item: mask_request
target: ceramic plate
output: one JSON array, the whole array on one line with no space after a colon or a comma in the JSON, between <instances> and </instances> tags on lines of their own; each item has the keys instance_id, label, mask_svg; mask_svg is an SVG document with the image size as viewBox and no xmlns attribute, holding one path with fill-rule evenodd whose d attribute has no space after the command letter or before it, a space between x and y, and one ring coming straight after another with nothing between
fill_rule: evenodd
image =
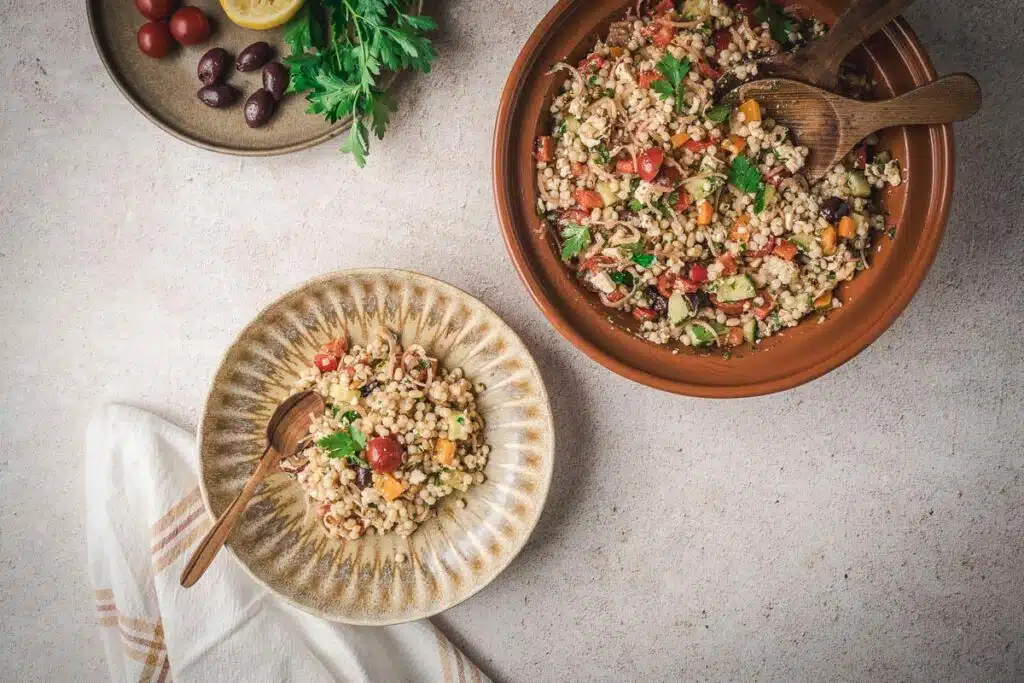
<instances>
[{"instance_id":1,"label":"ceramic plate","mask_svg":"<svg viewBox=\"0 0 1024 683\"><path fill-rule=\"evenodd\" d=\"M262 86L261 70L242 74L231 63L227 82L242 90L242 96L230 107L216 110L201 103L195 96L201 85L196 74L197 63L205 52L214 47L223 47L234 57L250 43L263 40L274 46L279 58L290 53L282 39L284 27L263 31L246 29L232 23L221 10L218 0L190 0L187 4L200 7L212 22L213 34L205 43L194 46L178 46L164 58L154 59L139 52L136 39L137 29L148 21L135 8L133 0L88 0L87 9L92 35L102 61L117 86L138 110L164 130L181 139L203 148L236 155L257 156L280 154L303 149L335 137L349 128L350 116L330 125L322 116L304 113L308 104L302 95L286 96L269 124L256 129L248 128L243 117L243 105L246 98ZM394 79L393 75L384 78L383 87L388 88Z\"/></svg>"},{"instance_id":2,"label":"ceramic plate","mask_svg":"<svg viewBox=\"0 0 1024 683\"><path fill-rule=\"evenodd\" d=\"M554 433L547 395L538 368L520 339L492 310L458 289L422 275L400 271L369 269L344 271L318 278L283 296L259 314L229 348L217 372L204 409L199 432L201 487L206 506L214 517L222 513L244 485L262 453L266 423L316 350L326 341L346 334L355 344L367 344L383 324L400 335L403 345L420 343L445 366L463 368L470 379L487 385L477 401L485 421L485 438L492 447L484 484L469 488L464 509L442 500L437 517L427 521L410 537L368 535L354 542L329 538L299 485L289 476L276 472L260 487L226 546L258 581L296 606L328 619L357 624L389 624L427 617L463 601L489 583L519 552L537 522L547 494L553 466ZM399 564L394 559L399 551L409 558Z\"/></svg>"},{"instance_id":3,"label":"ceramic plate","mask_svg":"<svg viewBox=\"0 0 1024 683\"><path fill-rule=\"evenodd\" d=\"M816 316L759 344L756 351L734 349L732 358L669 346L656 346L633 335L636 323L628 314L603 307L595 296L583 290L560 260L557 249L535 213L537 195L532 147L535 139L548 125L548 107L564 77L544 75L555 62L576 63L606 31L611 21L636 4L633 0L560 0L529 38L510 74L500 104L495 132L493 166L494 193L505 240L515 265L532 296L556 329L592 358L623 376L664 390L701 397L736 397L763 394L794 387L840 366L876 339L901 313L924 278L936 254L945 226L953 184L952 126L898 127L883 132L879 148L890 150L899 161L908 181L883 193L882 205L895 229L895 240L879 235L869 268L838 290L845 305L818 326ZM936 72L911 29L900 19L869 39L853 56L878 80L878 97L892 96L934 80ZM800 12L832 24L844 4L841 0L810 0L800 3Z\"/></svg>"}]
</instances>

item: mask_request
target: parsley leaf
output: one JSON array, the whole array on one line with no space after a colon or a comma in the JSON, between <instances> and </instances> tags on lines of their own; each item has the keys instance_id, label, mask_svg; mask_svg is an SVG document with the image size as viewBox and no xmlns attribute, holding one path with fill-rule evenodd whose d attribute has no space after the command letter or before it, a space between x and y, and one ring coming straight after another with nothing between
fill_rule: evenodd
<instances>
[{"instance_id":1,"label":"parsley leaf","mask_svg":"<svg viewBox=\"0 0 1024 683\"><path fill-rule=\"evenodd\" d=\"M630 200L628 205L630 209L635 212L640 212L643 208L644 204L635 198Z\"/></svg>"},{"instance_id":2,"label":"parsley leaf","mask_svg":"<svg viewBox=\"0 0 1024 683\"><path fill-rule=\"evenodd\" d=\"M685 89L685 80L691 69L690 59L686 57L680 60L667 51L656 65L663 78L654 81L650 87L658 93L661 99L675 98L675 108L678 113L682 105L683 94Z\"/></svg>"},{"instance_id":3,"label":"parsley leaf","mask_svg":"<svg viewBox=\"0 0 1024 683\"><path fill-rule=\"evenodd\" d=\"M632 262L642 267L648 267L654 262L654 254L644 253L642 244L640 241L621 245L621 248L630 253L630 258Z\"/></svg>"},{"instance_id":4,"label":"parsley leaf","mask_svg":"<svg viewBox=\"0 0 1024 683\"><path fill-rule=\"evenodd\" d=\"M347 431L340 431L317 440L317 445L327 452L328 457L336 459L344 459L357 466L369 468L369 464L358 454L366 447L366 437L359 429L350 425Z\"/></svg>"},{"instance_id":5,"label":"parsley leaf","mask_svg":"<svg viewBox=\"0 0 1024 683\"><path fill-rule=\"evenodd\" d=\"M754 10L755 18L759 23L768 23L771 37L785 48L790 45L789 33L795 30L795 23L792 17L781 7L770 0L765 0Z\"/></svg>"},{"instance_id":6,"label":"parsley leaf","mask_svg":"<svg viewBox=\"0 0 1024 683\"><path fill-rule=\"evenodd\" d=\"M579 224L568 223L561 233L563 240L561 251L561 258L567 261L577 256L590 242L590 233L588 228Z\"/></svg>"},{"instance_id":7,"label":"parsley leaf","mask_svg":"<svg viewBox=\"0 0 1024 683\"><path fill-rule=\"evenodd\" d=\"M736 156L730 165L728 181L739 189L744 192L756 192L762 181L762 176L757 166L750 161L746 156L741 154Z\"/></svg>"},{"instance_id":8,"label":"parsley leaf","mask_svg":"<svg viewBox=\"0 0 1024 683\"><path fill-rule=\"evenodd\" d=\"M634 278L631 273L623 271L617 271L609 273L610 278L614 283L623 285L631 289L634 285Z\"/></svg>"},{"instance_id":9,"label":"parsley leaf","mask_svg":"<svg viewBox=\"0 0 1024 683\"><path fill-rule=\"evenodd\" d=\"M408 14L407 0L306 0L305 4L285 28L284 38L292 53L284 59L290 69L289 92L305 92L308 103L307 113L319 114L332 123L352 117L352 125L341 150L352 154L359 167L365 165L371 129L378 138L383 136L390 123L389 114L396 109L393 102L378 86L378 80L385 71L394 72L407 69L429 72L436 55L431 43L424 33L437 27L430 17Z\"/></svg>"},{"instance_id":10,"label":"parsley leaf","mask_svg":"<svg viewBox=\"0 0 1024 683\"><path fill-rule=\"evenodd\" d=\"M635 253L631 259L636 264L646 268L652 264L654 260L654 255L647 253Z\"/></svg>"},{"instance_id":11,"label":"parsley leaf","mask_svg":"<svg viewBox=\"0 0 1024 683\"><path fill-rule=\"evenodd\" d=\"M765 192L765 185L762 181L758 186L755 192L754 208L755 214L759 214L764 210L766 201Z\"/></svg>"},{"instance_id":12,"label":"parsley leaf","mask_svg":"<svg viewBox=\"0 0 1024 683\"><path fill-rule=\"evenodd\" d=\"M602 145L597 145L593 150L594 155L599 163L603 165L607 165L611 162L611 158L607 149Z\"/></svg>"},{"instance_id":13,"label":"parsley leaf","mask_svg":"<svg viewBox=\"0 0 1024 683\"><path fill-rule=\"evenodd\" d=\"M716 123L724 122L729 116L732 108L727 104L718 104L708 109L705 114L705 118L710 121Z\"/></svg>"}]
</instances>

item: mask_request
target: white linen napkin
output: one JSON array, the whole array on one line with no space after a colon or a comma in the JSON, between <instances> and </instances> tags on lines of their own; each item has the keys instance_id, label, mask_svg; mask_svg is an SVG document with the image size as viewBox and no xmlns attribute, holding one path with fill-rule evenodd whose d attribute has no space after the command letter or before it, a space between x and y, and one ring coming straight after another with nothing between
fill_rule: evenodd
<instances>
[{"instance_id":1,"label":"white linen napkin","mask_svg":"<svg viewBox=\"0 0 1024 683\"><path fill-rule=\"evenodd\" d=\"M280 681L413 682L482 683L489 680L427 620L390 627L359 627L333 623L295 609L253 581L226 551L220 554L198 584L186 590L179 585L179 574L193 547L212 524L199 492L194 436L146 411L113 404L102 409L90 422L87 438L87 525L90 574L111 678L115 681L275 682Z\"/></svg>"}]
</instances>

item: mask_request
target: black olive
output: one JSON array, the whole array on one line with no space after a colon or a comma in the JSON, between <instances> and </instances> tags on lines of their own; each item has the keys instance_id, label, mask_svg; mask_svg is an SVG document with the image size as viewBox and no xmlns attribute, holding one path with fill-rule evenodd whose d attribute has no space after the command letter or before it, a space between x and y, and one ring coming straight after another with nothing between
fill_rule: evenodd
<instances>
[{"instance_id":1,"label":"black olive","mask_svg":"<svg viewBox=\"0 0 1024 683\"><path fill-rule=\"evenodd\" d=\"M248 46L240 52L237 58L236 65L237 70L245 72L257 70L271 60L274 55L274 50L267 42L259 41Z\"/></svg>"},{"instance_id":2,"label":"black olive","mask_svg":"<svg viewBox=\"0 0 1024 683\"><path fill-rule=\"evenodd\" d=\"M244 117L247 124L253 128L259 127L265 124L272 116L276 107L276 102L270 93L264 89L259 89L252 94L245 103L244 110Z\"/></svg>"},{"instance_id":3,"label":"black olive","mask_svg":"<svg viewBox=\"0 0 1024 683\"><path fill-rule=\"evenodd\" d=\"M289 84L290 74L287 67L278 62L271 62L263 67L262 77L264 88L273 96L276 101L280 102L284 96Z\"/></svg>"},{"instance_id":4,"label":"black olive","mask_svg":"<svg viewBox=\"0 0 1024 683\"><path fill-rule=\"evenodd\" d=\"M358 467L356 475L356 484L360 489L364 489L372 485L372 470L360 467Z\"/></svg>"},{"instance_id":5,"label":"black olive","mask_svg":"<svg viewBox=\"0 0 1024 683\"><path fill-rule=\"evenodd\" d=\"M691 311L696 312L710 305L710 300L706 292L702 289L695 292L685 294L688 306L690 307Z\"/></svg>"},{"instance_id":6,"label":"black olive","mask_svg":"<svg viewBox=\"0 0 1024 683\"><path fill-rule=\"evenodd\" d=\"M850 208L847 202L836 196L832 196L823 201L820 208L820 213L823 218L830 223L835 223L841 218L850 215Z\"/></svg>"},{"instance_id":7,"label":"black olive","mask_svg":"<svg viewBox=\"0 0 1024 683\"><path fill-rule=\"evenodd\" d=\"M199 79L204 85L209 86L219 83L224 79L226 67L230 59L229 53L223 48L217 47L211 49L204 54L199 61L197 67L197 74Z\"/></svg>"},{"instance_id":8,"label":"black olive","mask_svg":"<svg viewBox=\"0 0 1024 683\"><path fill-rule=\"evenodd\" d=\"M646 291L646 295L651 309L653 309L659 318L667 314L668 308L668 301L657 289L655 285L649 285Z\"/></svg>"},{"instance_id":9,"label":"black olive","mask_svg":"<svg viewBox=\"0 0 1024 683\"><path fill-rule=\"evenodd\" d=\"M220 108L228 106L236 101L241 94L239 90L227 84L217 84L205 86L198 91L197 96L203 103L211 107Z\"/></svg>"},{"instance_id":10,"label":"black olive","mask_svg":"<svg viewBox=\"0 0 1024 683\"><path fill-rule=\"evenodd\" d=\"M376 389L381 385L378 381L374 380L364 385L360 389L360 393L363 398L367 397Z\"/></svg>"}]
</instances>

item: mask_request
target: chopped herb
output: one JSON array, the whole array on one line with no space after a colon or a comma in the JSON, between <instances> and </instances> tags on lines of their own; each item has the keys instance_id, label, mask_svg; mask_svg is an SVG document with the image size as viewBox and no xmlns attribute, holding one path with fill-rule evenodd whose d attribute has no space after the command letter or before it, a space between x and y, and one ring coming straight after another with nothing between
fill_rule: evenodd
<instances>
[{"instance_id":1,"label":"chopped herb","mask_svg":"<svg viewBox=\"0 0 1024 683\"><path fill-rule=\"evenodd\" d=\"M341 415L340 419L346 421L350 424L356 422L354 421L360 418L359 414L355 411L350 410Z\"/></svg>"},{"instance_id":2,"label":"chopped herb","mask_svg":"<svg viewBox=\"0 0 1024 683\"><path fill-rule=\"evenodd\" d=\"M614 90L610 88L606 88L604 91L605 96L610 98L614 98L615 94Z\"/></svg>"},{"instance_id":3,"label":"chopped herb","mask_svg":"<svg viewBox=\"0 0 1024 683\"><path fill-rule=\"evenodd\" d=\"M556 133L556 137L563 137L567 131L567 122L563 121L558 127Z\"/></svg>"},{"instance_id":4,"label":"chopped herb","mask_svg":"<svg viewBox=\"0 0 1024 683\"><path fill-rule=\"evenodd\" d=\"M642 267L647 268L654 262L654 254L644 253L642 242L635 242L621 245L620 248L626 250L630 255L631 261Z\"/></svg>"},{"instance_id":5,"label":"chopped herb","mask_svg":"<svg viewBox=\"0 0 1024 683\"><path fill-rule=\"evenodd\" d=\"M610 155L607 149L602 145L598 145L593 149L594 155L600 164L605 165L610 163L611 159Z\"/></svg>"},{"instance_id":6,"label":"chopped herb","mask_svg":"<svg viewBox=\"0 0 1024 683\"><path fill-rule=\"evenodd\" d=\"M456 422L461 425L465 425L465 417L461 415L460 415L456 418Z\"/></svg>"},{"instance_id":7,"label":"chopped herb","mask_svg":"<svg viewBox=\"0 0 1024 683\"><path fill-rule=\"evenodd\" d=\"M762 181L762 176L756 165L751 162L746 156L741 154L736 157L732 162L730 166L728 181L739 189L744 192L756 192Z\"/></svg>"},{"instance_id":8,"label":"chopped herb","mask_svg":"<svg viewBox=\"0 0 1024 683\"><path fill-rule=\"evenodd\" d=\"M344 459L357 466L369 468L369 464L358 454L366 447L366 436L357 428L350 425L347 431L340 431L317 440L317 445L327 452L328 457L336 459Z\"/></svg>"},{"instance_id":9,"label":"chopped herb","mask_svg":"<svg viewBox=\"0 0 1024 683\"><path fill-rule=\"evenodd\" d=\"M755 10L755 17L758 22L768 24L772 38L784 47L788 47L791 43L789 34L795 30L796 25L792 17L780 6L769 0L765 0Z\"/></svg>"},{"instance_id":10,"label":"chopped herb","mask_svg":"<svg viewBox=\"0 0 1024 683\"><path fill-rule=\"evenodd\" d=\"M593 74L589 77L588 82L588 84L592 86L595 85L597 80L598 76L597 74Z\"/></svg>"},{"instance_id":11,"label":"chopped herb","mask_svg":"<svg viewBox=\"0 0 1024 683\"><path fill-rule=\"evenodd\" d=\"M641 180L637 177L633 177L635 178L631 178L629 188L630 193L634 193L639 186Z\"/></svg>"},{"instance_id":12,"label":"chopped herb","mask_svg":"<svg viewBox=\"0 0 1024 683\"><path fill-rule=\"evenodd\" d=\"M766 201L765 192L765 185L762 181L755 192L754 208L755 214L759 214L764 210Z\"/></svg>"},{"instance_id":13,"label":"chopped herb","mask_svg":"<svg viewBox=\"0 0 1024 683\"><path fill-rule=\"evenodd\" d=\"M639 253L632 256L631 260L638 265L645 268L649 267L653 263L654 259L654 255L647 253Z\"/></svg>"},{"instance_id":14,"label":"chopped herb","mask_svg":"<svg viewBox=\"0 0 1024 683\"><path fill-rule=\"evenodd\" d=\"M705 114L705 118L710 121L716 123L724 122L729 116L732 108L727 104L719 104L709 108Z\"/></svg>"},{"instance_id":15,"label":"chopped herb","mask_svg":"<svg viewBox=\"0 0 1024 683\"><path fill-rule=\"evenodd\" d=\"M631 199L628 205L630 209L635 212L638 212L642 210L644 206L639 200L635 199Z\"/></svg>"},{"instance_id":16,"label":"chopped herb","mask_svg":"<svg viewBox=\"0 0 1024 683\"><path fill-rule=\"evenodd\" d=\"M682 106L685 87L685 80L691 68L690 60L687 56L680 60L667 51L657 64L658 71L662 74L663 78L655 81L651 84L651 88L657 92L662 100L675 97L675 109L678 113Z\"/></svg>"},{"instance_id":17,"label":"chopped herb","mask_svg":"<svg viewBox=\"0 0 1024 683\"><path fill-rule=\"evenodd\" d=\"M572 223L568 223L561 233L563 240L561 251L561 256L563 260L567 261L577 256L590 242L590 233L588 227Z\"/></svg>"},{"instance_id":18,"label":"chopped herb","mask_svg":"<svg viewBox=\"0 0 1024 683\"><path fill-rule=\"evenodd\" d=\"M609 276L612 281L617 284L621 284L631 289L634 285L634 279L632 274L628 272L621 272L618 271L609 273Z\"/></svg>"}]
</instances>

